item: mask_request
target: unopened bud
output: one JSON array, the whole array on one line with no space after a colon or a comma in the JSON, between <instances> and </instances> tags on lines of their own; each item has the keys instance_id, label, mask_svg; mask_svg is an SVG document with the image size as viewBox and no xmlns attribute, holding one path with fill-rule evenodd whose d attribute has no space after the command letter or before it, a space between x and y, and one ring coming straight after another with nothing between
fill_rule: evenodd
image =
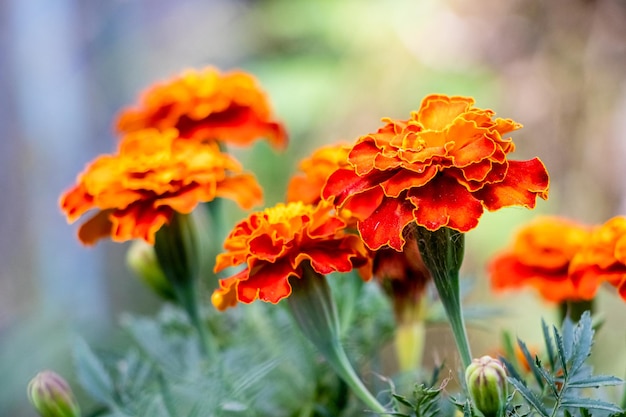
<instances>
[{"instance_id":1,"label":"unopened bud","mask_svg":"<svg viewBox=\"0 0 626 417\"><path fill-rule=\"evenodd\" d=\"M467 367L465 374L465 378L468 391L474 407L486 417L498 417L503 416L507 398L507 383L506 372L502 363L498 360L486 355L478 359L474 359L471 364Z\"/></svg>"},{"instance_id":2,"label":"unopened bud","mask_svg":"<svg viewBox=\"0 0 626 417\"><path fill-rule=\"evenodd\" d=\"M68 383L60 376L52 371L47 370L39 373L28 383L28 396L31 403L41 417L80 417L80 410L77 402Z\"/></svg>"},{"instance_id":3,"label":"unopened bud","mask_svg":"<svg viewBox=\"0 0 626 417\"><path fill-rule=\"evenodd\" d=\"M175 298L173 287L168 280L160 266L153 246L142 240L138 239L132 243L127 253L127 263L131 270L138 276L140 280L157 294L167 300L171 300Z\"/></svg>"}]
</instances>

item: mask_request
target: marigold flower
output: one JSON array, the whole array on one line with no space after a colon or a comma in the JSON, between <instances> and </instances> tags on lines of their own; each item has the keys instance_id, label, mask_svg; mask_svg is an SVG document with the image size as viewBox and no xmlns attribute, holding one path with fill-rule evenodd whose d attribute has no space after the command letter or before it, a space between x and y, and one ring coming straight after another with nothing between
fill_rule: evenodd
<instances>
[{"instance_id":1,"label":"marigold flower","mask_svg":"<svg viewBox=\"0 0 626 417\"><path fill-rule=\"evenodd\" d=\"M288 140L284 126L273 118L268 100L254 77L244 71L235 71L223 73L212 67L208 67L202 70L187 70L180 75L163 83L154 85L144 92L139 104L134 108L127 109L120 114L117 124L117 130L123 134L147 128L165 129L176 128L181 139L216 140L237 145L247 145L257 138L266 137L274 147L284 148Z\"/></svg>"},{"instance_id":2,"label":"marigold flower","mask_svg":"<svg viewBox=\"0 0 626 417\"><path fill-rule=\"evenodd\" d=\"M336 214L331 204L325 201L315 206L297 202L286 204L279 204L262 212L253 213L248 218L237 224L226 240L224 247L228 251L217 256L215 272L246 263L245 269L228 278L220 280L220 288L213 293L212 302L220 311L236 305L237 301L250 303L257 299L272 303L276 303L290 295L292 290L288 280L292 276L300 279L305 264L309 264L315 272L324 275L334 272L347 272L368 262L368 252L359 237L345 232L346 222Z\"/></svg>"},{"instance_id":3,"label":"marigold flower","mask_svg":"<svg viewBox=\"0 0 626 417\"><path fill-rule=\"evenodd\" d=\"M118 154L100 156L91 163L79 177L76 185L61 196L60 205L71 223L90 210L97 209L97 213L80 226L79 237L84 244L91 245L101 238L110 236L112 240L120 242L140 237L152 245L155 234L164 224L168 224L174 212L188 214L201 202L207 202L219 197L234 199L242 208L247 209L261 202L262 190L252 175L243 173L240 164L230 156L219 151L218 143L179 140L175 128L160 132L153 128L128 134L121 140Z\"/></svg>"},{"instance_id":4,"label":"marigold flower","mask_svg":"<svg viewBox=\"0 0 626 417\"><path fill-rule=\"evenodd\" d=\"M570 273L576 285L582 286L590 280L607 281L617 288L622 299L626 301L626 217L620 216L611 219L593 231L585 246L575 255L570 264Z\"/></svg>"},{"instance_id":5,"label":"marigold flower","mask_svg":"<svg viewBox=\"0 0 626 417\"><path fill-rule=\"evenodd\" d=\"M485 208L491 211L507 206L520 205L530 208L535 207L536 197L547 198L549 179L544 164L537 158L527 161L508 161L506 155L515 149L512 140L502 136L522 126L509 119L493 118L494 112L473 107L473 98L438 95L430 95L425 98L418 112L413 112L410 119L403 121L383 119L386 124L375 133L361 136L351 150L348 158L350 166L338 170L331 175L323 191L323 198L335 197L335 204L342 208L351 210L359 220L358 227L367 246L374 250L387 245L401 252L405 242L402 232L413 221L431 231L447 227L463 233L475 227Z\"/></svg>"},{"instance_id":6,"label":"marigold flower","mask_svg":"<svg viewBox=\"0 0 626 417\"><path fill-rule=\"evenodd\" d=\"M322 188L331 174L338 169L348 166L348 156L350 149L349 145L341 144L337 144L320 148L313 153L310 158L305 159L300 163L299 167L303 174L294 175L288 184L287 195L287 202L300 201L306 204L317 204L321 199Z\"/></svg>"},{"instance_id":7,"label":"marigold flower","mask_svg":"<svg viewBox=\"0 0 626 417\"><path fill-rule=\"evenodd\" d=\"M557 303L568 301L590 300L595 296L599 283L598 279L591 277L585 281L584 285L575 285L568 271L573 258L591 236L591 230L587 227L565 219L556 217L540 217L520 230L516 235L511 248L495 256L488 266L493 290L502 290L530 286L535 288L545 300Z\"/></svg>"}]
</instances>

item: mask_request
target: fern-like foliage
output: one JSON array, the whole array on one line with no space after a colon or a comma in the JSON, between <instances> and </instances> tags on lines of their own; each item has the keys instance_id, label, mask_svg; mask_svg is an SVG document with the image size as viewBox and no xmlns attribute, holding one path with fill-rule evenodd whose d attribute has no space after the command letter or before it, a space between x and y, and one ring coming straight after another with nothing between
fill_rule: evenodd
<instances>
[{"instance_id":1,"label":"fern-like foliage","mask_svg":"<svg viewBox=\"0 0 626 417\"><path fill-rule=\"evenodd\" d=\"M601 415L605 416L618 415L624 411L615 404L588 396L588 389L621 384L622 380L613 376L593 375L591 367L585 362L591 353L594 331L590 314L586 311L576 324L567 317L560 331L554 326L551 331L546 323L542 322L543 333L548 363L544 364L538 357L532 355L524 342L518 339L518 345L530 370L531 381L527 381L509 359L501 358L505 363L509 374L508 380L516 390L509 398L507 409L507 416L540 416L544 417ZM517 400L518 394L524 401L526 408Z\"/></svg>"},{"instance_id":2,"label":"fern-like foliage","mask_svg":"<svg viewBox=\"0 0 626 417\"><path fill-rule=\"evenodd\" d=\"M363 407L312 346L298 331L287 311L280 306L256 303L220 313L213 311L205 311L205 323L218 347L218 352L212 357L203 357L196 334L182 310L170 305L164 307L156 317L142 317L127 315L122 318L122 328L130 336L131 344L122 354L112 352L94 351L83 341L76 343L74 353L77 376L84 390L100 405L85 417L327 417L354 417L363 415ZM343 336L353 358L370 358L393 333L391 310L381 313L382 295L358 285L351 291L337 291L340 297L351 293L351 311L345 310L345 324L356 330ZM347 280L336 285L355 286Z\"/></svg>"}]
</instances>

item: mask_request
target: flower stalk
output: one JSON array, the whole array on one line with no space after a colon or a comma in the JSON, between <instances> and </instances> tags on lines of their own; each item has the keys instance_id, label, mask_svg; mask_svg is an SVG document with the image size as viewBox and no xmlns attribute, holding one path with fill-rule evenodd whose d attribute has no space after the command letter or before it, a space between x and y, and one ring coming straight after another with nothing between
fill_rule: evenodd
<instances>
[{"instance_id":1,"label":"flower stalk","mask_svg":"<svg viewBox=\"0 0 626 417\"><path fill-rule=\"evenodd\" d=\"M191 216L175 213L169 225L164 226L156 233L155 244L155 251L162 270L173 288L177 301L185 310L192 325L197 330L201 351L205 355L211 355L216 349L214 342L210 336L201 318L199 306L199 282L200 266L198 254L195 225Z\"/></svg>"},{"instance_id":2,"label":"flower stalk","mask_svg":"<svg viewBox=\"0 0 626 417\"><path fill-rule=\"evenodd\" d=\"M455 230L445 227L440 228L435 231L431 231L421 226L417 226L414 231L423 260L425 264L431 273L440 298L446 312L464 368L471 364L472 358L466 330L463 317L460 299L459 272L462 263L464 252L464 234Z\"/></svg>"},{"instance_id":3,"label":"flower stalk","mask_svg":"<svg viewBox=\"0 0 626 417\"><path fill-rule=\"evenodd\" d=\"M324 276L315 272L309 265L303 267L302 278L297 278L290 280L292 293L288 299L289 310L302 332L316 347L322 354L334 370L352 390L355 395L368 406L371 411L382 414L388 412L369 391L355 372L339 340L339 322L336 307L328 284Z\"/></svg>"}]
</instances>

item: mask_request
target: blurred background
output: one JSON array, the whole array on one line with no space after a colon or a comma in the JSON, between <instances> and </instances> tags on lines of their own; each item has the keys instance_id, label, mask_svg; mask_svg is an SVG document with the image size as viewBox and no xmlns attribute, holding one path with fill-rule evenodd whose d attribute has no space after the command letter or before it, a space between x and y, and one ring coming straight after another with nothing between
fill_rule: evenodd
<instances>
[{"instance_id":1,"label":"blurred background","mask_svg":"<svg viewBox=\"0 0 626 417\"><path fill-rule=\"evenodd\" d=\"M104 241L91 249L79 245L75 226L68 226L58 207L58 196L73 184L78 173L96 156L114 150L113 120L120 109L135 102L139 93L153 83L173 76L186 68L213 65L223 69L242 68L256 75L269 95L278 117L286 123L291 139L288 150L278 155L265 142L237 152L237 157L257 175L266 192L267 206L283 199L286 182L300 160L320 145L352 140L379 127L381 117L406 118L426 94L472 95L480 108L494 108L500 117L512 118L525 126L513 135L518 149L512 159L542 158L551 175L551 197L534 211L512 208L485 214L478 228L469 233L464 273L477 279L477 290L467 302L507 306L492 328L473 328L471 336L477 352L493 349L499 328L509 327L514 335L533 340L541 316L554 318L554 310L530 293L490 295L484 269L489 257L508 242L515 228L540 213L560 214L588 223L599 223L626 211L626 2L622 0L482 0L471 2L459 0L349 0L337 1L247 0L108 0L2 0L0 8L0 306L0 415L34 416L26 404L25 384L39 369L50 368L72 379L70 346L77 335L99 345L123 344L123 338L114 330L121 311L150 314L158 309L159 301L128 272L123 262L127 246ZM607 322L596 344L596 356L626 351L623 319L626 307L611 291L600 291L599 306ZM624 376L625 363L597 360L598 369Z\"/></svg>"}]
</instances>

